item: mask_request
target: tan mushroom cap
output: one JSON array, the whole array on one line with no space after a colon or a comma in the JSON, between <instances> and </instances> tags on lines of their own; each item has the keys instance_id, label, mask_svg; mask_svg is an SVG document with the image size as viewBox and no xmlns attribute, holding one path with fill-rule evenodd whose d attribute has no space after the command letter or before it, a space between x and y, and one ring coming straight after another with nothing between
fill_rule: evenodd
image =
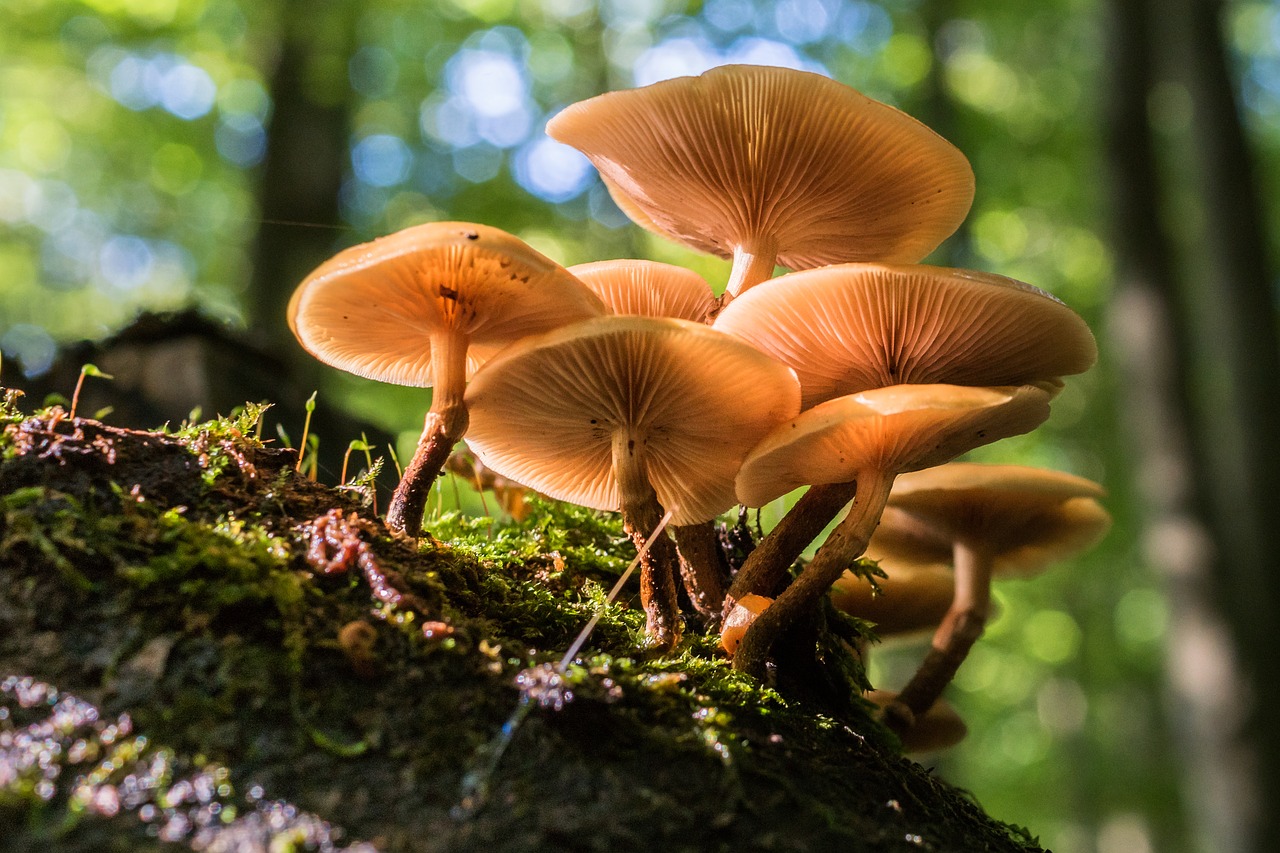
<instances>
[{"instance_id":1,"label":"tan mushroom cap","mask_svg":"<svg viewBox=\"0 0 1280 853\"><path fill-rule=\"evenodd\" d=\"M580 149L599 169L620 207L644 227L696 249L729 258L737 247L772 240L781 265L799 269L854 260L920 261L956 229L969 210L975 189L972 170L962 152L917 120L825 76L783 68L731 65L633 90L607 93L568 107L546 124L549 136Z\"/></svg>"},{"instance_id":2,"label":"tan mushroom cap","mask_svg":"<svg viewBox=\"0 0 1280 853\"><path fill-rule=\"evenodd\" d=\"M900 734L904 753L924 753L948 748L961 742L967 734L968 729L963 720L950 704L939 699L924 714L916 715L912 726ZM897 699L898 693L882 690L874 690L864 694L865 698L882 709Z\"/></svg>"},{"instance_id":3,"label":"tan mushroom cap","mask_svg":"<svg viewBox=\"0 0 1280 853\"><path fill-rule=\"evenodd\" d=\"M804 406L867 389L903 383L942 383L982 386L1018 385L1083 372L1097 359L1095 338L1079 315L1052 295L1027 284L992 273L918 265L847 264L784 275L755 287L726 306L713 326L745 340L796 370L802 385Z\"/></svg>"},{"instance_id":4,"label":"tan mushroom cap","mask_svg":"<svg viewBox=\"0 0 1280 853\"><path fill-rule=\"evenodd\" d=\"M585 284L601 299L612 314L630 314L657 317L670 317L704 323L715 303L715 297L708 283L695 272L675 265L639 259L618 259L581 264L570 267L568 271Z\"/></svg>"},{"instance_id":5,"label":"tan mushroom cap","mask_svg":"<svg viewBox=\"0 0 1280 853\"><path fill-rule=\"evenodd\" d=\"M1096 500L1106 494L1099 484L1067 473L1020 466L955 463L905 475L896 480L887 509L867 551L871 556L915 564L951 563L954 539L964 537L992 555L994 576L1029 576L1096 545L1111 527L1111 516Z\"/></svg>"},{"instance_id":6,"label":"tan mushroom cap","mask_svg":"<svg viewBox=\"0 0 1280 853\"><path fill-rule=\"evenodd\" d=\"M485 359L514 339L606 313L603 305L593 293L564 269L514 236L496 228L465 222L437 222L420 225L344 250L312 272L296 290L288 307L288 323L306 350L325 363L360 376L396 384L424 387L432 385L432 336L444 331L468 337L468 376Z\"/></svg>"},{"instance_id":7,"label":"tan mushroom cap","mask_svg":"<svg viewBox=\"0 0 1280 853\"><path fill-rule=\"evenodd\" d=\"M729 656L733 655L749 627L760 614L772 604L774 599L756 594L747 594L737 601L735 605L726 616L721 626L721 647Z\"/></svg>"},{"instance_id":8,"label":"tan mushroom cap","mask_svg":"<svg viewBox=\"0 0 1280 853\"><path fill-rule=\"evenodd\" d=\"M1033 429L1049 417L1050 392L1037 386L977 387L942 385L895 385L836 398L806 411L771 431L746 459L736 479L738 499L747 506L760 506L794 489L807 485L848 482L871 470L896 474L941 464L973 448Z\"/></svg>"},{"instance_id":9,"label":"tan mushroom cap","mask_svg":"<svg viewBox=\"0 0 1280 853\"><path fill-rule=\"evenodd\" d=\"M619 510L621 498L613 472L612 442L618 430L625 430L663 507L673 511L672 525L706 522L736 503L732 481L744 457L766 432L798 412L799 390L792 371L738 340L698 323L675 319L609 315L517 343L488 363L475 377L465 396L472 415L467 442L483 463L501 475L549 496L598 509Z\"/></svg>"},{"instance_id":10,"label":"tan mushroom cap","mask_svg":"<svg viewBox=\"0 0 1280 853\"><path fill-rule=\"evenodd\" d=\"M874 623L876 633L881 637L899 636L937 628L951 606L955 588L954 575L949 567L928 565L921 566L885 567L887 577L876 579L881 594L874 594L872 586L867 580L847 571L831 588L830 595L833 605L843 612Z\"/></svg>"}]
</instances>

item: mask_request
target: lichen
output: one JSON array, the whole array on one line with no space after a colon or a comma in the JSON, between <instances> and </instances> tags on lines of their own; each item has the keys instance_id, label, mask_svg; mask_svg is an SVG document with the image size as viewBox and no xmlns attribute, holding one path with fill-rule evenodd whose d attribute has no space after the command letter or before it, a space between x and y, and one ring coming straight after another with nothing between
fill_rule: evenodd
<instances>
[{"instance_id":1,"label":"lichen","mask_svg":"<svg viewBox=\"0 0 1280 853\"><path fill-rule=\"evenodd\" d=\"M45 412L23 418L5 409L0 480L0 674L33 677L90 703L108 719L127 714L134 732L183 768L226 767L228 786L305 813L385 850L690 849L1025 850L1032 840L986 817L970 800L895 753L893 740L854 698L862 673L846 649L859 626L831 621L805 643L821 684L763 686L731 670L714 641L694 631L673 655L642 651L644 619L628 586L617 603L604 598L635 552L614 517L537 499L524 520L503 522L449 515L428 520L433 537L418 544L390 536L356 495L322 486L294 473L294 456L259 442L249 421L219 420L168 435L129 432ZM52 797L0 778L0 830L21 849L57 842L63 850L160 848L155 823L76 807L70 780L86 770L72 761ZM332 510L355 520L347 531L413 606L388 603L358 570L324 574L307 556L317 520ZM519 674L549 670L592 614L601 619L583 652L558 677L561 702L542 703L516 686ZM477 772L487 775L466 808L458 808ZM0 718L0 733L16 730L13 716Z\"/></svg>"}]
</instances>

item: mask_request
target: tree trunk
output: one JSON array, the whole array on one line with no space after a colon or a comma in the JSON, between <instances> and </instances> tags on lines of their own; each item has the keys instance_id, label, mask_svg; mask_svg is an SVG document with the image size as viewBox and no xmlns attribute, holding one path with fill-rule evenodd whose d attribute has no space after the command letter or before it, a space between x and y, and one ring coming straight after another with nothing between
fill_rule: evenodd
<instances>
[{"instance_id":1,"label":"tree trunk","mask_svg":"<svg viewBox=\"0 0 1280 853\"><path fill-rule=\"evenodd\" d=\"M1259 209L1252 189L1250 162L1226 69L1214 4L1193 0L1164 3L1115 0L1110 4L1112 33L1108 135L1117 289L1112 311L1112 340L1123 360L1141 491L1146 506L1148 559L1165 575L1172 611L1169 657L1174 704L1191 773L1188 801L1202 812L1197 822L1216 851L1268 850L1277 816L1261 814L1259 803L1280 801L1274 774L1280 757L1274 727L1261 726L1260 709L1276 708L1275 684L1265 677L1270 632L1280 623L1274 568L1280 554L1276 482L1280 482L1277 411L1277 346ZM1190 96L1192 137L1174 137L1164 151L1149 121L1154 93L1178 92L1161 72L1182 82ZM1190 191L1199 199L1205 225L1202 232L1179 221L1180 242L1165 232L1167 204ZM1189 170L1197 177L1191 187L1180 184L1176 175Z\"/></svg>"},{"instance_id":2,"label":"tree trunk","mask_svg":"<svg viewBox=\"0 0 1280 853\"><path fill-rule=\"evenodd\" d=\"M884 731L861 706L830 707L779 695L737 676L705 640L672 657L636 656L644 614L633 607L605 606L585 654L564 672L551 665L599 603L599 588L624 566L619 527L588 512L553 506L492 542L477 528L462 548L397 539L348 497L293 475L290 457L251 441L248 424L210 423L183 436L131 433L84 420L73 425L52 412L26 420L5 406L0 414L0 670L0 834L8 851L170 850L173 842L201 849L332 849L410 851L711 850L1039 850L1025 834L992 821L966 796L896 754ZM815 638L834 657L841 645Z\"/></svg>"},{"instance_id":3,"label":"tree trunk","mask_svg":"<svg viewBox=\"0 0 1280 853\"><path fill-rule=\"evenodd\" d=\"M306 274L334 253L340 228L339 195L348 160L348 87L345 76L326 80L320 70L334 65L343 70L352 52L350 40L359 6L333 0L287 0L283 5L279 56L269 74L272 115L267 129L268 143L258 194L261 220L252 251L252 272L245 304L250 328L285 353L298 351L287 331L284 312L293 290Z\"/></svg>"}]
</instances>

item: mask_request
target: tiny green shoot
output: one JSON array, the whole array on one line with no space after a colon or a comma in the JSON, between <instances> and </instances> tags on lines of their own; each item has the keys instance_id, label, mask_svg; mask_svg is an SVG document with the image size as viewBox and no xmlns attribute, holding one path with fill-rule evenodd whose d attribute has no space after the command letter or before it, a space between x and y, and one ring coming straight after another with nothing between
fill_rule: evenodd
<instances>
[{"instance_id":1,"label":"tiny green shoot","mask_svg":"<svg viewBox=\"0 0 1280 853\"><path fill-rule=\"evenodd\" d=\"M115 377L102 371L95 365L91 363L87 363L82 366L72 397L69 414L71 420L75 420L78 403L84 380L87 376L91 376L110 380Z\"/></svg>"},{"instance_id":2,"label":"tiny green shoot","mask_svg":"<svg viewBox=\"0 0 1280 853\"><path fill-rule=\"evenodd\" d=\"M295 471L301 471L303 460L304 450L308 448L309 428L310 423L316 404L317 391L313 391L305 404L305 409L306 413L303 430L299 446L301 449L297 460L295 464ZM313 475L312 480L316 479Z\"/></svg>"}]
</instances>

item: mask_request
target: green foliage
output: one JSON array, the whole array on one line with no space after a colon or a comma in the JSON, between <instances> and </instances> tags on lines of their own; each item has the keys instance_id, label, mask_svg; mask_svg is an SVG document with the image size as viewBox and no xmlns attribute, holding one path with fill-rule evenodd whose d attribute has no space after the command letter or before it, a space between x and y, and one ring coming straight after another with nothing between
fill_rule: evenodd
<instances>
[{"instance_id":1,"label":"green foliage","mask_svg":"<svg viewBox=\"0 0 1280 853\"><path fill-rule=\"evenodd\" d=\"M419 4L382 0L358 4L249 3L238 0L52 3L17 0L0 5L0 344L31 368L53 343L100 336L123 326L139 310L197 305L217 317L242 318L261 204L256 197L265 124L274 111L269 77L286 41L302 55L298 72L309 98L344 113L353 145L377 136L398 139L410 153L403 174L371 183L352 167L342 196L346 230L332 234L335 249L427 219L477 219L509 229L563 263L636 255L690 266L720 286L727 267L626 225L597 181L566 201L550 202L520 184L517 173L544 116L564 104L633 83L636 62L655 46L714 53L758 36L925 120L969 153L979 191L967 227L932 259L1021 277L1062 297L1101 330L1112 270L1099 182L1079 178L1099 173L1097 93L1107 91L1096 6L1067 0L1034 5L958 2L808 3L809 15L778 14L792 4L712 2L599 3L466 0ZM1036 827L1056 849L1087 848L1107 821L1132 816L1159 849L1185 849L1175 761L1159 699L1167 607L1141 553L1140 505L1119 419L1126 395L1105 355L1099 368L1067 386L1044 429L979 453L983 460L1061 467L1106 482L1117 528L1099 551L1032 583L1008 585L996 592L1004 610L961 673L956 699L974 734L940 768L995 812ZM552 584L479 572L498 603L524 600L565 637L621 569L628 545L594 514L541 505L521 526L443 515L432 528L477 564L509 569L558 551L565 567L540 566ZM1239 1L1223 10L1266 186L1280 182L1275 155L1280 139L1273 31L1279 12L1269 4ZM477 115L459 107L464 54L486 51L518 59L530 118L529 135L509 148L469 138ZM416 442L422 411L421 393L328 376L334 401ZM234 441L254 426L218 421L178 431L201 445L210 484L232 470ZM1151 110L1164 134L1185 134L1193 121L1186 90L1168 85L1152 93ZM204 74L214 87L208 105L145 88L176 69L200 92ZM874 681L893 686L913 659L876 652ZM613 643L634 632L636 614L619 606L599 631ZM54 533L30 531L29 549L65 553ZM303 431L298 466L318 472L314 438ZM586 598L556 616L556 584ZM22 418L8 396L0 406L0 426ZM1045 640L1055 623L1075 641ZM1144 615L1146 629L1122 617L1132 610Z\"/></svg>"}]
</instances>

